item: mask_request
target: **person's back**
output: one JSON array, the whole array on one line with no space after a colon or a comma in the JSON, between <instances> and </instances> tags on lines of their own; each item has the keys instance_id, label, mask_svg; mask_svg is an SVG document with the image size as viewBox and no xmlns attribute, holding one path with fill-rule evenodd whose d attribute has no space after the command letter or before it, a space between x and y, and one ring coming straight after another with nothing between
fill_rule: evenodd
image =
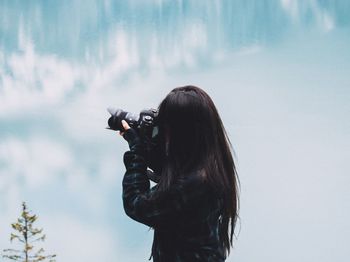
<instances>
[{"instance_id":1,"label":"person's back","mask_svg":"<svg viewBox=\"0 0 350 262\"><path fill-rule=\"evenodd\" d=\"M124 163L126 167L126 171L123 181L123 203L126 214L135 220L155 229L152 250L153 261L224 261L232 243L232 236L236 218L238 201L236 187L236 173L231 154L228 154L227 147L215 146L223 141L215 141L214 134L221 127L205 128L204 124L216 124L205 121L211 115L198 115L199 111L187 109L186 116L178 112L174 114L169 108L169 103L173 102L168 97L159 106L159 132L161 149L158 159L158 171L161 175L159 183L151 188L147 173L148 162L143 142L136 131L129 127L124 120L123 125L126 131L121 133L129 143L130 149L124 155ZM196 100L201 94L193 95L194 92L205 92L195 87L185 87L172 90L184 92L192 91L192 93L181 94L182 97L193 96ZM196 122L192 129L186 131L186 127L176 126L176 125L192 121ZM221 131L216 133L219 139L224 133L222 126ZM229 241L229 221L231 219L231 238ZM201 135L195 136L197 131L205 132ZM173 122L169 121L170 117Z\"/></svg>"},{"instance_id":2,"label":"person's back","mask_svg":"<svg viewBox=\"0 0 350 262\"><path fill-rule=\"evenodd\" d=\"M222 207L222 201L211 188L198 178L189 178L190 181L183 181L174 187L180 187L182 202L178 204L183 206L176 215L169 219L168 223L165 227L159 226L154 226L155 232L154 261L224 261L225 257L225 253L219 238L218 230L219 225L218 221Z\"/></svg>"}]
</instances>

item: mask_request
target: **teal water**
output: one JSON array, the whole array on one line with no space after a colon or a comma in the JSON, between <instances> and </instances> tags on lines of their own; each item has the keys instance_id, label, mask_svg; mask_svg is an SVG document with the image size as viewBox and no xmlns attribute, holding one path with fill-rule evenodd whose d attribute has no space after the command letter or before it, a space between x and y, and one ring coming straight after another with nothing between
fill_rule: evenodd
<instances>
[{"instance_id":1,"label":"teal water","mask_svg":"<svg viewBox=\"0 0 350 262\"><path fill-rule=\"evenodd\" d=\"M193 83L206 90L217 105L234 147L242 186L240 234L228 261L320 261L346 262L350 254L347 245L350 233L349 155L350 143L349 106L350 92L350 2L343 0L219 1L176 1L164 0L142 1L76 1L0 1L0 250L9 247L10 225L19 214L21 201L25 200L31 209L39 215L39 226L43 226L47 235L45 245L49 252L57 253L60 261L144 261L150 254L152 232L125 216L121 201L121 181L124 171L122 155L127 149L126 143L115 133L105 130L108 106L120 107L135 112L157 105L173 87Z\"/></svg>"}]
</instances>

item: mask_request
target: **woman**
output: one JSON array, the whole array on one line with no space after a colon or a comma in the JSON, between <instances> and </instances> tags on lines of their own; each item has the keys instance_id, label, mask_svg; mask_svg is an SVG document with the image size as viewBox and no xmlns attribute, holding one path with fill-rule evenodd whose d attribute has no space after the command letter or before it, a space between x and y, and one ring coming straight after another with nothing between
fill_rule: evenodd
<instances>
[{"instance_id":1,"label":"woman","mask_svg":"<svg viewBox=\"0 0 350 262\"><path fill-rule=\"evenodd\" d=\"M234 231L238 214L239 197L238 192L238 178L230 147L232 147L214 103L205 91L195 86L186 86L173 89L160 104L158 110L159 139L158 144L160 148L156 163L148 163L143 144L137 132L123 120L122 123L125 131L120 133L128 141L130 149L124 155L124 163L126 167L126 171L123 181L123 201L126 214L135 220L149 226L154 229L154 237L151 256L154 261L170 262L175 261L224 261L229 253L232 246ZM151 189L149 180L146 174L147 166L160 172L160 182Z\"/></svg>"}]
</instances>

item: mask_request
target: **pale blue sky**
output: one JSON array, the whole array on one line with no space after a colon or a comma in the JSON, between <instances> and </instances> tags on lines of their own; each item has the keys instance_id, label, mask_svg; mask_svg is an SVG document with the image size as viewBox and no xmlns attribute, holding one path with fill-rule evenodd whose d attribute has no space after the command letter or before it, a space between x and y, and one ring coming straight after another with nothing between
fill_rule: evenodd
<instances>
[{"instance_id":1,"label":"pale blue sky","mask_svg":"<svg viewBox=\"0 0 350 262\"><path fill-rule=\"evenodd\" d=\"M273 262L347 261L350 254L348 247L350 231L350 183L348 163L350 159L350 61L350 5L349 1L301 0L249 1L172 1L168 0L138 1L0 1L0 250L9 247L10 225L20 213L21 201L27 201L29 207L39 215L38 225L43 226L47 234L47 251L58 254L58 261L73 262L147 261L151 250L152 231L127 217L122 209L121 182L125 170L121 159L128 146L118 134L105 130L108 105L135 112L157 105L173 87L193 83L207 91L217 105L234 147L242 187L241 230L234 249L227 261L244 262L260 261Z\"/></svg>"}]
</instances>

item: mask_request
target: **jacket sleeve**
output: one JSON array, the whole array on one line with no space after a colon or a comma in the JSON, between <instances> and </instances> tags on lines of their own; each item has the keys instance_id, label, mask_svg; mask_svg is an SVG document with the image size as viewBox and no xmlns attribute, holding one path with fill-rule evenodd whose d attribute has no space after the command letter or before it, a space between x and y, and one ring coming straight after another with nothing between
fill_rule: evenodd
<instances>
[{"instance_id":1,"label":"jacket sleeve","mask_svg":"<svg viewBox=\"0 0 350 262\"><path fill-rule=\"evenodd\" d=\"M173 186L166 192L156 193L157 185L151 188L149 180L146 173L147 167L143 145L135 130L130 129L125 132L125 139L129 142L130 150L124 153L124 162L126 170L123 180L123 203L126 214L133 219L139 222L152 227L165 227L178 222L183 213L198 203L203 198L203 192L198 188L194 189L194 184L188 180L188 182L178 183Z\"/></svg>"}]
</instances>

